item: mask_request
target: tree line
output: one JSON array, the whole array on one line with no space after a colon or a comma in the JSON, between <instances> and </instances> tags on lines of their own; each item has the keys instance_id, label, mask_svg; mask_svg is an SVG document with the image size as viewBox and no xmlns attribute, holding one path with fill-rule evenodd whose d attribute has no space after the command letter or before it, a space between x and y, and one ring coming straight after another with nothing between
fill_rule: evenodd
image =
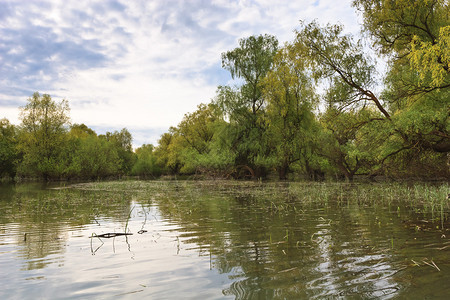
<instances>
[{"instance_id":1,"label":"tree line","mask_svg":"<svg viewBox=\"0 0 450 300\"><path fill-rule=\"evenodd\" d=\"M448 121L450 110L450 39L449 4L443 0L425 0L419 1L355 0L352 5L363 15L363 30L367 40L358 40L352 35L344 34L342 26L329 24L322 26L315 21L308 23L301 22L293 41L280 46L275 36L267 35L252 36L239 40L239 46L222 54L222 67L230 73L236 84L231 86L218 86L215 97L208 103L199 105L196 111L186 114L181 122L162 135L156 146L145 145L133 151L131 144L132 136L126 129L99 135L83 124L69 125L67 100L57 104L47 95L34 94L21 110L22 125L14 126L5 119L1 120L0 164L3 175L49 179L56 178L98 178L122 175L158 176L162 175L197 174L205 176L243 178L263 178L276 174L281 180L293 175L301 175L315 180L330 176L352 180L355 175L434 178L449 178L450 125ZM379 56L388 61L383 83L377 82L375 62ZM365 44L368 40L376 54L371 56Z\"/></svg>"}]
</instances>

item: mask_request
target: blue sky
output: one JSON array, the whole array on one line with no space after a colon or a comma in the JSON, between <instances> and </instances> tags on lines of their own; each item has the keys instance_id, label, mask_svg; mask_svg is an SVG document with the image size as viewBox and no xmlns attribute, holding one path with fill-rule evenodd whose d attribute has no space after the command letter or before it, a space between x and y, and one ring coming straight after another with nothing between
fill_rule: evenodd
<instances>
[{"instance_id":1,"label":"blue sky","mask_svg":"<svg viewBox=\"0 0 450 300\"><path fill-rule=\"evenodd\" d=\"M221 53L236 48L240 38L265 33L275 35L281 44L294 38L293 29L298 28L299 20L311 21L316 19L321 23L342 23L348 33L359 34L361 19L351 5L351 0L284 1L262 0L224 1L139 0L15 1L0 0L0 119L5 117L15 124L19 124L19 109L35 91L50 94L54 100L68 99L71 110L71 123L83 123L92 128L99 134L125 127L132 133L135 147L148 142L156 144L160 135L180 122L184 114L195 110L198 104L208 102L214 97L217 85L231 84L229 73L221 69Z\"/></svg>"}]
</instances>

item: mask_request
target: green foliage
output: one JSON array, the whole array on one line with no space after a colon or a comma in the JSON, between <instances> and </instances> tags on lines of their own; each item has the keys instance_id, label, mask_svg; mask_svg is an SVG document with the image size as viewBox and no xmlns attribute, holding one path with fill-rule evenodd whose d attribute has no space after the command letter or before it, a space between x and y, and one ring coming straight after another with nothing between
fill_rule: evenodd
<instances>
[{"instance_id":1,"label":"green foliage","mask_svg":"<svg viewBox=\"0 0 450 300\"><path fill-rule=\"evenodd\" d=\"M16 133L16 129L14 125L10 124L9 120L5 118L0 119L0 179L4 176L13 177L15 176L16 168L16 160L18 159L17 146Z\"/></svg>"},{"instance_id":2,"label":"green foliage","mask_svg":"<svg viewBox=\"0 0 450 300\"><path fill-rule=\"evenodd\" d=\"M383 118L375 112L367 109L340 111L332 106L329 106L326 112L321 116L321 120L324 130L320 136L320 140L319 144L321 145L320 154L328 159L341 174L348 180L352 180L354 176L362 171L366 173L372 166L376 165L376 161L380 150L377 145L373 143L375 138L373 134L381 131L375 131L380 122L383 123Z\"/></svg>"},{"instance_id":3,"label":"green foliage","mask_svg":"<svg viewBox=\"0 0 450 300\"><path fill-rule=\"evenodd\" d=\"M398 0L394 1L384 0L354 0L353 4L357 9L361 11L364 18L364 30L370 34L375 44L381 53L388 54L395 52L400 55L411 52L411 41L415 37L424 42L432 42L436 41L439 34L439 28L448 25L448 16L449 6L448 1L444 0Z\"/></svg>"},{"instance_id":4,"label":"green foliage","mask_svg":"<svg viewBox=\"0 0 450 300\"><path fill-rule=\"evenodd\" d=\"M430 76L430 87L442 87L449 84L450 70L450 26L440 27L439 37L434 42L426 41L422 41L415 35L412 41L412 49L409 58L411 61L411 66L419 72L421 83L424 83Z\"/></svg>"},{"instance_id":5,"label":"green foliage","mask_svg":"<svg viewBox=\"0 0 450 300\"><path fill-rule=\"evenodd\" d=\"M387 118L391 116L386 110L382 103L371 89L374 86L375 80L373 76L374 72L374 65L371 60L363 51L361 41L355 42L351 35L342 35L343 27L338 25L328 25L324 27L320 27L315 21L308 24L302 23L301 30L296 31L296 35L295 46L302 59L306 61L312 70L315 80L326 79L332 83L326 93L333 96L332 101L338 103L343 108L353 108L363 105L367 105L368 101L376 106L379 111Z\"/></svg>"},{"instance_id":6,"label":"green foliage","mask_svg":"<svg viewBox=\"0 0 450 300\"><path fill-rule=\"evenodd\" d=\"M69 127L69 107L66 99L57 104L48 94L41 95L36 92L28 100L28 104L21 108L21 116L22 123L17 131L6 119L1 121L0 162L5 173L12 177L16 171L15 167L17 162L17 173L18 177L38 178L46 180L75 178L92 179L128 174L133 166L135 155L132 151L131 144L132 138L130 133L125 129L112 133L108 132L105 136L99 136L84 124L75 124Z\"/></svg>"},{"instance_id":7,"label":"green foliage","mask_svg":"<svg viewBox=\"0 0 450 300\"><path fill-rule=\"evenodd\" d=\"M273 36L267 35L252 36L245 38L239 40L239 47L227 52L222 53L222 66L231 73L232 78L240 78L244 80L244 84L241 88L243 99L250 103L253 115L264 105L264 100L261 96L261 92L259 84L262 79L270 69L272 63L272 59L276 52L278 47L278 40Z\"/></svg>"},{"instance_id":8,"label":"green foliage","mask_svg":"<svg viewBox=\"0 0 450 300\"><path fill-rule=\"evenodd\" d=\"M275 37L268 35L260 35L241 39L237 48L222 54L222 66L231 73L232 77L241 79L243 83L239 88L219 87L215 102L223 111L225 119L229 121L229 129L223 132L222 140L226 140L231 147L230 151L235 159L234 165L238 167L243 166L250 171L252 176L262 177L266 173L265 158L268 154L268 150L264 141L266 126L264 117L266 104L262 92L261 82L266 74L270 70L273 60L278 48L278 42Z\"/></svg>"},{"instance_id":9,"label":"green foliage","mask_svg":"<svg viewBox=\"0 0 450 300\"><path fill-rule=\"evenodd\" d=\"M279 174L280 179L286 179L287 174L291 165L301 159L304 152L311 147L312 141L312 127L315 120L312 111L317 101L317 97L312 85L311 78L307 76L305 67L302 60L297 59L298 56L297 49L291 46L287 46L278 52L274 59L274 63L271 71L269 71L262 83L264 96L267 100L267 137L271 153L272 159L268 161L273 163Z\"/></svg>"},{"instance_id":10,"label":"green foliage","mask_svg":"<svg viewBox=\"0 0 450 300\"><path fill-rule=\"evenodd\" d=\"M392 64L410 65L419 75L419 80L409 84L414 84L416 92L428 92L436 88L450 88L450 55L448 50L450 41L449 12L449 3L445 0L402 0L398 1L378 0L354 0L353 5L363 12L365 31L370 34L375 44L381 53L389 55Z\"/></svg>"},{"instance_id":11,"label":"green foliage","mask_svg":"<svg viewBox=\"0 0 450 300\"><path fill-rule=\"evenodd\" d=\"M69 134L74 137L79 138L84 138L90 136L95 136L97 135L94 130L93 130L89 128L84 124L73 124L70 129L70 130Z\"/></svg>"},{"instance_id":12,"label":"green foliage","mask_svg":"<svg viewBox=\"0 0 450 300\"><path fill-rule=\"evenodd\" d=\"M208 146L214 135L214 126L219 114L216 110L216 107L212 104L204 105L206 104L200 104L195 112L185 115L183 119L178 126L176 131L188 145L191 148L198 154L204 154L209 152L209 148Z\"/></svg>"},{"instance_id":13,"label":"green foliage","mask_svg":"<svg viewBox=\"0 0 450 300\"><path fill-rule=\"evenodd\" d=\"M104 139L113 145L119 157L120 162L119 165L119 169L122 174L128 174L133 166L135 161L135 157L132 148L132 136L130 132L124 127L121 131L107 132L105 136L100 136L100 138Z\"/></svg>"},{"instance_id":14,"label":"green foliage","mask_svg":"<svg viewBox=\"0 0 450 300\"><path fill-rule=\"evenodd\" d=\"M137 157L136 161L131 170L131 174L145 177L150 176L154 177L161 175L161 170L157 164L157 158L154 153L154 146L150 144L145 144L138 148L137 148L135 152Z\"/></svg>"},{"instance_id":15,"label":"green foliage","mask_svg":"<svg viewBox=\"0 0 450 300\"><path fill-rule=\"evenodd\" d=\"M417 147L443 153L450 151L449 117L450 107L448 101L450 94L450 89L437 89L424 93L417 89L417 84L420 80L419 75L408 65L395 65L391 70L386 79L387 87L384 93L384 97L390 102L390 110L393 112L392 125L402 142L400 147L405 148Z\"/></svg>"},{"instance_id":16,"label":"green foliage","mask_svg":"<svg viewBox=\"0 0 450 300\"><path fill-rule=\"evenodd\" d=\"M159 140L156 148L154 152L157 158L157 164L161 169L164 174L177 174L180 170L181 166L180 159L180 152L178 148L179 143L178 138L175 133L176 128L171 127L168 132L163 134Z\"/></svg>"},{"instance_id":17,"label":"green foliage","mask_svg":"<svg viewBox=\"0 0 450 300\"><path fill-rule=\"evenodd\" d=\"M450 121L449 123L450 108L448 102L450 95L450 91L443 91L426 94L428 95L419 96L402 109L397 111L393 118L394 125L397 131L401 133L402 145L405 149L415 148L419 151L426 150L431 150L438 153L447 153L450 148Z\"/></svg>"},{"instance_id":18,"label":"green foliage","mask_svg":"<svg viewBox=\"0 0 450 300\"><path fill-rule=\"evenodd\" d=\"M201 103L195 112L187 114L176 128L171 128L169 133L165 133L161 138L159 142L159 146L155 149L155 154L159 166L163 169L165 173L174 174L178 173L185 174L203 173L218 176L223 175L229 165L230 155L223 155L227 152L227 148L222 145L223 137L222 132L226 125L221 111L216 104L211 103L207 105Z\"/></svg>"},{"instance_id":19,"label":"green foliage","mask_svg":"<svg viewBox=\"0 0 450 300\"><path fill-rule=\"evenodd\" d=\"M71 173L74 177L94 179L102 178L119 174L120 170L121 160L117 151L117 147L113 144L102 138L99 138L94 135L90 135L80 139L75 143L73 159L70 168Z\"/></svg>"},{"instance_id":20,"label":"green foliage","mask_svg":"<svg viewBox=\"0 0 450 300\"><path fill-rule=\"evenodd\" d=\"M28 104L21 108L20 117L22 121L22 129L19 135L19 142L18 147L24 157L18 169L19 175L43 177L45 179L52 177L58 177L62 175L61 171L62 167L67 162L61 161L62 149L66 140L67 126L69 123L69 106L66 100L57 103L51 99L50 95L46 94L40 95L37 91L32 97L28 99Z\"/></svg>"}]
</instances>

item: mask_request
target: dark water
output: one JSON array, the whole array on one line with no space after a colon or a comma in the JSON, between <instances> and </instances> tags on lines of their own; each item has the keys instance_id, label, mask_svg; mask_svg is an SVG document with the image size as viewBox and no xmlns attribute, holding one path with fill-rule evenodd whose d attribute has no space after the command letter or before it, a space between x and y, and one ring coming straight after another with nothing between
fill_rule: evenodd
<instances>
[{"instance_id":1,"label":"dark water","mask_svg":"<svg viewBox=\"0 0 450 300\"><path fill-rule=\"evenodd\" d=\"M0 185L0 299L133 299L137 298L166 299L319 299L328 298L351 299L450 299L450 234L448 184L411 186L380 184L255 183L229 182L120 182L79 185L68 188L37 185ZM133 233L125 236L95 237L107 233Z\"/></svg>"}]
</instances>

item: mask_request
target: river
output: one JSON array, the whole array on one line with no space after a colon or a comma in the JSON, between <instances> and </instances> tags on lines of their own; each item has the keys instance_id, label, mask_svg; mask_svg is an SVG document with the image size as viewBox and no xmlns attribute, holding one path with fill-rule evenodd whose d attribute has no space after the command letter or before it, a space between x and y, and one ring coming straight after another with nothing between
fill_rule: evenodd
<instances>
[{"instance_id":1,"label":"river","mask_svg":"<svg viewBox=\"0 0 450 300\"><path fill-rule=\"evenodd\" d=\"M123 181L80 184L32 184L0 185L0 299L266 299L319 299L328 298L351 299L445 299L450 297L450 232L448 183L430 184L348 183L274 183L219 181Z\"/></svg>"}]
</instances>

